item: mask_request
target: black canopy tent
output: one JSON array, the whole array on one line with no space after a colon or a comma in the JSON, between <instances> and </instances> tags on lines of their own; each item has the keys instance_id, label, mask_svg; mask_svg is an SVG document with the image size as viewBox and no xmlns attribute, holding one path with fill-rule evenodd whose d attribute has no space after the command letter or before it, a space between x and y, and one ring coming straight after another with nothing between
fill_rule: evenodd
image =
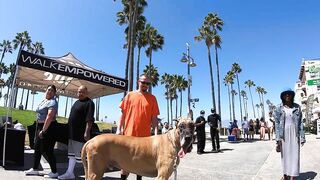
<instances>
[{"instance_id":1,"label":"black canopy tent","mask_svg":"<svg viewBox=\"0 0 320 180\"><path fill-rule=\"evenodd\" d=\"M23 88L41 92L45 92L48 85L54 84L57 88L57 95L60 95L70 97L77 97L77 88L84 84L88 89L90 98L94 98L123 92L127 90L128 83L125 79L110 75L90 67L84 64L76 58L70 53L61 57L50 57L37 55L23 50L18 55L17 62L17 66L13 87ZM6 132L7 126L5 126L3 153L3 167L5 164L5 152ZM9 104L13 105L12 101L13 97L11 96Z\"/></svg>"},{"instance_id":2,"label":"black canopy tent","mask_svg":"<svg viewBox=\"0 0 320 180\"><path fill-rule=\"evenodd\" d=\"M70 53L61 57L48 57L36 55L22 50L17 62L18 66L18 70L16 80L16 86L41 92L45 92L47 85L54 84L57 88L57 94L70 97L76 97L77 90L79 86L83 85L87 86L91 98L99 97L118 93L126 91L127 87L127 80L114 76L112 76L101 71L96 70L82 63Z\"/></svg>"}]
</instances>

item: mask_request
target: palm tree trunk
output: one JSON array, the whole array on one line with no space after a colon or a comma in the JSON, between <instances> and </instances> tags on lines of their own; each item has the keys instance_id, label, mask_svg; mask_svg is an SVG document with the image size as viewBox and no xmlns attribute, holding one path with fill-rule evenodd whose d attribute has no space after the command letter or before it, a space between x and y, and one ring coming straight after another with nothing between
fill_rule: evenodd
<instances>
[{"instance_id":1,"label":"palm tree trunk","mask_svg":"<svg viewBox=\"0 0 320 180\"><path fill-rule=\"evenodd\" d=\"M140 88L139 87L139 82L138 84L139 78L139 73L140 59L140 54L141 48L138 48L138 56L137 61L137 65L136 69L137 67L136 76L136 89Z\"/></svg>"},{"instance_id":2,"label":"palm tree trunk","mask_svg":"<svg viewBox=\"0 0 320 180\"><path fill-rule=\"evenodd\" d=\"M180 92L180 117L182 117L182 89Z\"/></svg>"},{"instance_id":3,"label":"palm tree trunk","mask_svg":"<svg viewBox=\"0 0 320 180\"><path fill-rule=\"evenodd\" d=\"M218 51L217 46L215 46L216 60L217 77L218 83L218 109L220 110L218 110L220 117L222 116L221 111L221 99L220 84L220 73L219 68L220 70L219 66L218 55ZM221 126L221 120L220 122L220 128Z\"/></svg>"},{"instance_id":4,"label":"palm tree trunk","mask_svg":"<svg viewBox=\"0 0 320 180\"><path fill-rule=\"evenodd\" d=\"M149 64L149 69L151 67L152 63L152 50L150 47L150 51ZM153 94L152 93L152 85L150 85L149 88L148 92L149 90L149 93ZM151 79L150 75L151 77L151 72L150 70L148 75Z\"/></svg>"},{"instance_id":5,"label":"palm tree trunk","mask_svg":"<svg viewBox=\"0 0 320 180\"><path fill-rule=\"evenodd\" d=\"M0 64L2 63L4 56L5 51L3 51L2 54ZM2 71L0 74L0 79L2 75Z\"/></svg>"},{"instance_id":6,"label":"palm tree trunk","mask_svg":"<svg viewBox=\"0 0 320 180\"><path fill-rule=\"evenodd\" d=\"M171 121L171 125L173 125L173 119L172 106L172 98L170 98L170 113Z\"/></svg>"},{"instance_id":7,"label":"palm tree trunk","mask_svg":"<svg viewBox=\"0 0 320 180\"><path fill-rule=\"evenodd\" d=\"M260 107L256 107L257 109L257 114L259 119L260 119L259 108Z\"/></svg>"},{"instance_id":8,"label":"palm tree trunk","mask_svg":"<svg viewBox=\"0 0 320 180\"><path fill-rule=\"evenodd\" d=\"M65 113L64 117L67 117L67 113L68 103L68 98L67 96L65 108Z\"/></svg>"},{"instance_id":9,"label":"palm tree trunk","mask_svg":"<svg viewBox=\"0 0 320 180\"><path fill-rule=\"evenodd\" d=\"M130 36L131 32L132 16L131 17L132 11L132 7L130 4L129 9L129 19L128 32L127 37L128 35L127 43L128 47L127 56L125 67L125 79L128 80L129 66L130 57L129 57L131 53L130 54L131 48L131 41L130 43L131 39ZM124 97L125 97L129 89L129 84L128 87L127 91L124 92ZM128 83L130 83L129 80Z\"/></svg>"},{"instance_id":10,"label":"palm tree trunk","mask_svg":"<svg viewBox=\"0 0 320 180\"><path fill-rule=\"evenodd\" d=\"M5 51L3 51L1 57L0 63L2 63L5 53ZM0 76L1 78L1 73Z\"/></svg>"},{"instance_id":11,"label":"palm tree trunk","mask_svg":"<svg viewBox=\"0 0 320 180\"><path fill-rule=\"evenodd\" d=\"M240 114L241 118L240 116L241 123L241 125L243 120L242 109L242 103L240 93L240 87L238 73L236 75L238 87L239 100L240 110Z\"/></svg>"},{"instance_id":12,"label":"palm tree trunk","mask_svg":"<svg viewBox=\"0 0 320 180\"><path fill-rule=\"evenodd\" d=\"M256 119L255 108L252 95L251 90L252 89L248 86L251 99L252 107L254 115L254 119L255 117Z\"/></svg>"},{"instance_id":13,"label":"palm tree trunk","mask_svg":"<svg viewBox=\"0 0 320 180\"><path fill-rule=\"evenodd\" d=\"M130 41L130 47L129 70L129 91L132 91L133 89L133 81L134 59L134 50L135 46L136 32L136 23L138 11L138 8L139 0L136 0L134 1L135 5L133 13L133 17L131 25L131 32L130 36L129 36L131 40Z\"/></svg>"},{"instance_id":14,"label":"palm tree trunk","mask_svg":"<svg viewBox=\"0 0 320 180\"><path fill-rule=\"evenodd\" d=\"M215 97L214 82L213 74L212 65L210 51L210 47L208 46L207 45L208 53L209 66L210 70L211 84L212 96L212 100L213 108L216 109L215 101Z\"/></svg>"},{"instance_id":15,"label":"palm tree trunk","mask_svg":"<svg viewBox=\"0 0 320 180\"><path fill-rule=\"evenodd\" d=\"M100 97L96 98L96 121L99 121L99 116L100 102L100 98L98 98Z\"/></svg>"},{"instance_id":16,"label":"palm tree trunk","mask_svg":"<svg viewBox=\"0 0 320 180\"><path fill-rule=\"evenodd\" d=\"M170 119L169 118L169 96L168 95L169 91L168 93L169 89L167 84L166 87L166 93L167 107L167 123L169 124Z\"/></svg>"},{"instance_id":17,"label":"palm tree trunk","mask_svg":"<svg viewBox=\"0 0 320 180\"><path fill-rule=\"evenodd\" d=\"M19 105L22 105L23 100L24 96L24 88L22 88L22 93L21 100Z\"/></svg>"},{"instance_id":18,"label":"palm tree trunk","mask_svg":"<svg viewBox=\"0 0 320 180\"><path fill-rule=\"evenodd\" d=\"M230 92L231 94L230 90L230 86L228 84L228 93L229 105L230 119L231 122L232 120L232 116L231 103Z\"/></svg>"},{"instance_id":19,"label":"palm tree trunk","mask_svg":"<svg viewBox=\"0 0 320 180\"><path fill-rule=\"evenodd\" d=\"M30 90L28 88L27 93L27 94L25 106L25 110L27 110L28 103Z\"/></svg>"},{"instance_id":20,"label":"palm tree trunk","mask_svg":"<svg viewBox=\"0 0 320 180\"><path fill-rule=\"evenodd\" d=\"M176 107L175 118L177 121L178 108L178 98L175 99L176 103Z\"/></svg>"},{"instance_id":21,"label":"palm tree trunk","mask_svg":"<svg viewBox=\"0 0 320 180\"><path fill-rule=\"evenodd\" d=\"M264 119L265 121L265 107L264 109L265 105L264 107L264 101L263 94L261 94L262 102L262 116Z\"/></svg>"},{"instance_id":22,"label":"palm tree trunk","mask_svg":"<svg viewBox=\"0 0 320 180\"><path fill-rule=\"evenodd\" d=\"M233 89L233 85L231 83L231 91L232 99L231 97L232 104L232 108L233 118L233 122L235 119L235 106L234 101L235 103L234 97L234 93L232 93Z\"/></svg>"},{"instance_id":23,"label":"palm tree trunk","mask_svg":"<svg viewBox=\"0 0 320 180\"><path fill-rule=\"evenodd\" d=\"M34 95L36 94L32 94L32 106L31 110L33 111L34 103Z\"/></svg>"},{"instance_id":24,"label":"palm tree trunk","mask_svg":"<svg viewBox=\"0 0 320 180\"><path fill-rule=\"evenodd\" d=\"M11 102L9 106L14 107L12 108L16 108L17 98L18 91L18 87L14 87L14 96L12 100L14 101L12 102Z\"/></svg>"},{"instance_id":25,"label":"palm tree trunk","mask_svg":"<svg viewBox=\"0 0 320 180\"><path fill-rule=\"evenodd\" d=\"M10 96L9 94L10 86L7 86L7 97L5 102L5 106L8 107L8 100L12 94ZM12 93L12 92L11 91L11 93Z\"/></svg>"}]
</instances>

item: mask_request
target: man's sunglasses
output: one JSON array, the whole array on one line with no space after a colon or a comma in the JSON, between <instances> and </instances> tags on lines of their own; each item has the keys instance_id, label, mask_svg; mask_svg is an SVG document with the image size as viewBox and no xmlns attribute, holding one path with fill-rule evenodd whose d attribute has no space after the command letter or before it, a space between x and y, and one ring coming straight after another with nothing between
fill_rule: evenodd
<instances>
[{"instance_id":1,"label":"man's sunglasses","mask_svg":"<svg viewBox=\"0 0 320 180\"><path fill-rule=\"evenodd\" d=\"M145 85L149 85L148 86L152 83L149 82L141 81L140 80L141 84Z\"/></svg>"}]
</instances>

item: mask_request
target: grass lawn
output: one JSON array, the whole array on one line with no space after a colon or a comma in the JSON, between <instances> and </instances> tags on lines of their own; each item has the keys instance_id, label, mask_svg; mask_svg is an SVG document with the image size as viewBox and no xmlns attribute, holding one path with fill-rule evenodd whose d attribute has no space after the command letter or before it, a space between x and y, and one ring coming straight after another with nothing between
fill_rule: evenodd
<instances>
[{"instance_id":1,"label":"grass lawn","mask_svg":"<svg viewBox=\"0 0 320 180\"><path fill-rule=\"evenodd\" d=\"M36 112L29 110L24 110L14 109L12 108L9 112L9 116L13 117L13 121L18 120L25 128L30 125L32 125L36 118ZM114 126L113 125L112 123L99 122L96 122L100 130L100 131L108 129L112 130L110 129ZM6 116L8 111L8 108L2 107L0 107L0 116ZM67 118L58 116L56 120L60 123L67 123L68 119Z\"/></svg>"},{"instance_id":2,"label":"grass lawn","mask_svg":"<svg viewBox=\"0 0 320 180\"><path fill-rule=\"evenodd\" d=\"M6 116L9 110L9 112L8 116L11 116L13 121L18 120L27 130L27 126L32 125L36 118L36 112L28 110L10 109L4 107L0 107L0 116ZM109 129L110 131L113 126L113 124L111 123L99 122L95 122L98 126L100 131L101 131ZM60 123L67 123L68 119L64 117L57 117L57 121ZM25 141L25 145L29 145L29 137L27 132L26 134Z\"/></svg>"}]
</instances>

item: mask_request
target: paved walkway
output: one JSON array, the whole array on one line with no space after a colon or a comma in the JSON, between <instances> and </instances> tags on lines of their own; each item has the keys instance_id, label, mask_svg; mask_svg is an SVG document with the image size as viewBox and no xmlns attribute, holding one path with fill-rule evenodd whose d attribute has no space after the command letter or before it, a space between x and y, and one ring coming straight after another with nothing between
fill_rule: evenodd
<instances>
[{"instance_id":1,"label":"paved walkway","mask_svg":"<svg viewBox=\"0 0 320 180\"><path fill-rule=\"evenodd\" d=\"M196 154L196 144L193 145L193 151L181 159L178 171L177 179L182 180L198 179L205 180L276 180L281 178L282 171L281 169L280 154L275 152L275 141L257 141L232 143L226 142L226 137L221 137L221 153L216 153L210 152L211 148L211 141L207 140L205 151L208 152L201 155ZM306 135L307 143L301 148L301 173L299 179L303 180L308 179L320 179L320 139L316 139L315 135ZM5 169L0 166L0 180L8 179L12 180L45 179L41 176L24 176L23 170L30 168L32 163L32 151L27 150L25 154L25 166L21 167L9 166ZM57 152L58 156L58 172L63 173L67 166L67 159L65 153ZM114 171L116 172L105 173L103 179L109 180L120 179L119 171ZM82 166L77 166L76 171L77 179L84 179L83 174ZM45 160L42 160L42 165L45 173L47 173L51 170ZM136 179L135 175L131 174L128 179L132 180ZM144 177L143 179L147 180L156 179ZM171 175L170 180L175 179Z\"/></svg>"}]
</instances>

